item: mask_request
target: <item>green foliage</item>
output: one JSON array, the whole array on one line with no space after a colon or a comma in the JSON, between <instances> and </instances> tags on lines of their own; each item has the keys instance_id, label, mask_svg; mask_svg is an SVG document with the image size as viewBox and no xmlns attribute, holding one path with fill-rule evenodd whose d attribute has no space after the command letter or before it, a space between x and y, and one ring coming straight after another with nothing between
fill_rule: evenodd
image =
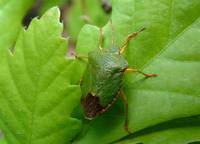
<instances>
[{"instance_id":1,"label":"green foliage","mask_svg":"<svg viewBox=\"0 0 200 144\"><path fill-rule=\"evenodd\" d=\"M200 101L199 97L200 93L199 89L200 81L198 77L200 69L199 56L199 39L200 19L199 21L200 12L199 8L200 4L199 0L189 1L165 1L167 0L152 1L148 0L144 1L140 1L128 0L124 1L116 0L113 4L114 10L112 16L113 26L115 30L114 33L117 45L120 46L128 33L138 30L144 26L148 29L137 37L136 40L132 41L127 49L126 56L131 66L141 69L146 72L159 74L158 78L145 79L141 76L133 74L128 74L125 81L124 89L129 101L129 125L132 131L136 133L142 129L175 119L182 118L188 119L188 117L195 116L200 114ZM87 131L77 142L82 144L85 143L107 143L115 141L127 135L123 127L124 118L123 115L123 106L120 102L106 114L96 119L90 126ZM98 42L91 41L92 37L98 39L98 29L91 26L85 26L80 33L77 47L79 52L82 51L89 51L95 48L97 48ZM106 25L104 30L106 34L106 38L105 47L109 45L111 35L109 25ZM183 128L184 124L179 127L183 132L188 130ZM81 45L85 48L90 40L90 43L87 48L87 49L82 49ZM191 141L193 138L191 135Z\"/></svg>"},{"instance_id":2,"label":"green foliage","mask_svg":"<svg viewBox=\"0 0 200 144\"><path fill-rule=\"evenodd\" d=\"M169 122L165 124L155 126L140 132L137 134L136 138L130 139L132 138L127 139L117 143L118 144L137 144L142 142L145 144L145 143L152 144L192 144L192 141L193 142L198 142L193 144L198 144L200 141L199 133L200 131L199 121L199 117L195 117L197 118L187 118L185 121L184 119L180 120L175 120L171 122Z\"/></svg>"},{"instance_id":3,"label":"green foliage","mask_svg":"<svg viewBox=\"0 0 200 144\"><path fill-rule=\"evenodd\" d=\"M61 144L72 143L71 141L75 139L73 143L86 144L100 144L104 143L133 144L140 142L152 144L179 144L191 142L200 141L199 133L200 131L200 91L199 87L200 83L199 75L200 69L200 54L199 47L200 43L199 39L200 35L200 1L198 0L124 0L113 0L112 20L114 31L112 32L109 24L106 24L103 29L105 33L104 48L110 47L113 34L116 45L120 47L128 34L144 27L148 29L142 33L134 40L129 45L124 55L128 60L131 67L137 68L149 73L157 73L159 76L155 78L145 79L140 75L128 73L124 81L124 90L129 102L129 126L133 133L130 137L124 129L124 107L121 99L105 114L100 116L90 123L86 124L81 112L79 115L79 107L74 110L75 106L80 106L80 99L81 93L78 84L85 69L86 62L81 62L66 58L67 46L67 40L61 37L63 26L59 21L60 15L58 9L54 8L45 13L40 19L34 18L27 30L22 29L21 23L24 16L33 3L33 0L23 0L19 1L15 0L0 0L0 47L0 126L4 133L5 137L9 144ZM78 37L76 51L80 54L86 54L90 51L98 48L99 42L99 28L93 25L101 26L107 22L109 16L103 12L100 1L88 0L87 7L88 15L91 17L92 25L86 25L80 30L84 23L79 17L83 15L81 1L74 1L74 6L70 9L68 30L74 40ZM50 1L45 1L44 9L58 3L62 4L63 0L54 0ZM79 138L74 137L80 132ZM81 121L83 121L83 127L81 130ZM0 143L6 143L3 138Z\"/></svg>"},{"instance_id":4,"label":"green foliage","mask_svg":"<svg viewBox=\"0 0 200 144\"><path fill-rule=\"evenodd\" d=\"M15 0L8 0L10 1L5 0L1 0L0 3L0 52L1 54L3 49L4 50L11 47L14 43L16 40L16 38L21 28L21 22L28 9L30 8L33 2L33 0L25 0L21 1Z\"/></svg>"},{"instance_id":5,"label":"green foliage","mask_svg":"<svg viewBox=\"0 0 200 144\"><path fill-rule=\"evenodd\" d=\"M65 58L66 50L66 40L61 37L62 30L62 24L59 23L59 11L57 8L53 8L44 15L40 20L34 19L27 30L22 31L17 40L14 50L6 53L1 60L3 59L4 68L0 70L0 123L2 128L9 143L18 144L42 144L51 143L64 144L70 142L80 128L80 121L70 116L73 109L79 102L80 94L80 90L79 86L74 84L73 80L74 80L71 69L76 70L73 60L68 60Z\"/></svg>"},{"instance_id":6,"label":"green foliage","mask_svg":"<svg viewBox=\"0 0 200 144\"><path fill-rule=\"evenodd\" d=\"M68 29L67 29L68 31L71 39L76 40L82 26L88 22L85 22L84 19L84 15L88 17L90 19L89 23L101 27L108 21L109 15L110 14L105 13L101 6L102 5L102 1L100 0L74 0L73 3L72 7L70 9L68 16L69 17L67 23L69 24L67 25ZM86 4L83 4L84 3Z\"/></svg>"},{"instance_id":7,"label":"green foliage","mask_svg":"<svg viewBox=\"0 0 200 144\"><path fill-rule=\"evenodd\" d=\"M5 138L1 138L0 140L0 144L7 144L7 140L6 142Z\"/></svg>"},{"instance_id":8,"label":"green foliage","mask_svg":"<svg viewBox=\"0 0 200 144\"><path fill-rule=\"evenodd\" d=\"M45 11L54 6L61 6L66 3L68 3L66 2L70 0L43 0L42 2L41 0L41 4L40 13L42 13L42 15Z\"/></svg>"}]
</instances>

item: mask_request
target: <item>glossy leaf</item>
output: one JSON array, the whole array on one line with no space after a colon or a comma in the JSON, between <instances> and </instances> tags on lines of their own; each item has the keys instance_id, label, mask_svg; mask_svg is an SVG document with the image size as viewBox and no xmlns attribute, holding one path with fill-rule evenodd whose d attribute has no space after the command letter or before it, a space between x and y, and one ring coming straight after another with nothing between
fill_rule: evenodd
<instances>
[{"instance_id":1,"label":"glossy leaf","mask_svg":"<svg viewBox=\"0 0 200 144\"><path fill-rule=\"evenodd\" d=\"M179 118L195 116L200 114L200 98L199 100L200 93L199 89L200 81L198 78L198 74L200 70L199 55L199 39L200 19L199 21L200 12L199 8L200 4L199 0L189 1L176 1L158 0L160 1L144 0L140 1L134 0L124 0L126 1L115 0L113 3L113 12L112 16L113 26L115 30L114 35L116 38L116 43L120 48L127 34L145 27L148 29L139 35L136 39L131 42L126 52L126 56L129 62L130 66L135 67L149 73L157 73L159 76L155 78L144 79L143 76L132 74L127 75L123 88L128 99L129 105L129 127L134 132L142 130L145 128L152 126L171 120ZM90 126L80 139L76 141L81 144L90 143L110 143L128 135L123 127L124 123L124 117L123 104L119 101L107 114L100 116L92 122ZM96 37L99 35L93 32L85 26L80 33L79 40L82 45L86 44L92 37ZM111 36L109 23L104 29L106 36L105 46L109 46ZM91 41L89 48L85 49L81 51L86 51L97 48L98 41L96 43ZM80 52L81 47L78 46L78 52ZM82 34L89 34L84 36L84 40Z\"/></svg>"},{"instance_id":2,"label":"glossy leaf","mask_svg":"<svg viewBox=\"0 0 200 144\"><path fill-rule=\"evenodd\" d=\"M133 139L129 138L116 143L119 144L136 144L140 143L157 144L164 144L162 143L169 144L174 144L172 143L179 144L197 144L200 142L199 131L200 133L199 117L192 117L194 118L190 118L179 120L174 120L170 122L146 129L142 131L135 134L134 133Z\"/></svg>"}]
</instances>

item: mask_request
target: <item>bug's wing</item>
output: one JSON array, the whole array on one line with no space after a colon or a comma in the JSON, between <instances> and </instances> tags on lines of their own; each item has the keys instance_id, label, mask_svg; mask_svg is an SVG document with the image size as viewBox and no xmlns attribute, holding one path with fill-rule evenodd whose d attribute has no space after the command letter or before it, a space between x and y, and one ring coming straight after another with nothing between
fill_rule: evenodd
<instances>
[{"instance_id":1,"label":"bug's wing","mask_svg":"<svg viewBox=\"0 0 200 144\"><path fill-rule=\"evenodd\" d=\"M81 85L82 97L87 96L88 92L89 94L90 92L92 88L91 89L92 83L92 79L91 68L91 64L90 66L89 62L87 66L84 74L81 81Z\"/></svg>"}]
</instances>

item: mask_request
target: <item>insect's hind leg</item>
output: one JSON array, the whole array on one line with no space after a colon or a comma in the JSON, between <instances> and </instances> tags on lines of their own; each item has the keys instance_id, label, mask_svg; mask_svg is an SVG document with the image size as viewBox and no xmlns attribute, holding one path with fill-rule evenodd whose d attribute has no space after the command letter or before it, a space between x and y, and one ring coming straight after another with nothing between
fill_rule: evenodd
<instances>
[{"instance_id":1,"label":"insect's hind leg","mask_svg":"<svg viewBox=\"0 0 200 144\"><path fill-rule=\"evenodd\" d=\"M147 78L150 77L155 77L159 75L155 74L147 74L137 69L129 68L128 68L124 71L127 72L135 72L139 73L143 75Z\"/></svg>"},{"instance_id":2,"label":"insect's hind leg","mask_svg":"<svg viewBox=\"0 0 200 144\"><path fill-rule=\"evenodd\" d=\"M134 32L128 35L123 45L121 46L120 51L119 53L122 54L125 50L125 49L127 46L130 40L134 39L138 34L145 30L145 28L143 28L137 32Z\"/></svg>"},{"instance_id":3,"label":"insect's hind leg","mask_svg":"<svg viewBox=\"0 0 200 144\"><path fill-rule=\"evenodd\" d=\"M120 92L118 92L118 93L107 106L100 111L99 114L102 114L106 112L107 110L108 112L108 108L109 110L111 106L113 106L116 102L119 96L120 96Z\"/></svg>"},{"instance_id":4,"label":"insect's hind leg","mask_svg":"<svg viewBox=\"0 0 200 144\"><path fill-rule=\"evenodd\" d=\"M120 95L122 98L123 102L125 106L125 120L124 127L126 131L130 134L131 134L131 131L129 130L128 123L128 102L126 97L123 91L121 89L120 91Z\"/></svg>"}]
</instances>

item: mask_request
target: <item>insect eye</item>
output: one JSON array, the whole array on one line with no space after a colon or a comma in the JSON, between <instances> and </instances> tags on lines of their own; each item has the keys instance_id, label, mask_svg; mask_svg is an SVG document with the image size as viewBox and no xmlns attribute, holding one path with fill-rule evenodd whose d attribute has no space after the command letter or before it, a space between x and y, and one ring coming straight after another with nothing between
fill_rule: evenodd
<instances>
[{"instance_id":1,"label":"insect eye","mask_svg":"<svg viewBox=\"0 0 200 144\"><path fill-rule=\"evenodd\" d=\"M118 67L113 67L112 69L113 73L123 72L122 71L122 69L121 68L117 66Z\"/></svg>"}]
</instances>

